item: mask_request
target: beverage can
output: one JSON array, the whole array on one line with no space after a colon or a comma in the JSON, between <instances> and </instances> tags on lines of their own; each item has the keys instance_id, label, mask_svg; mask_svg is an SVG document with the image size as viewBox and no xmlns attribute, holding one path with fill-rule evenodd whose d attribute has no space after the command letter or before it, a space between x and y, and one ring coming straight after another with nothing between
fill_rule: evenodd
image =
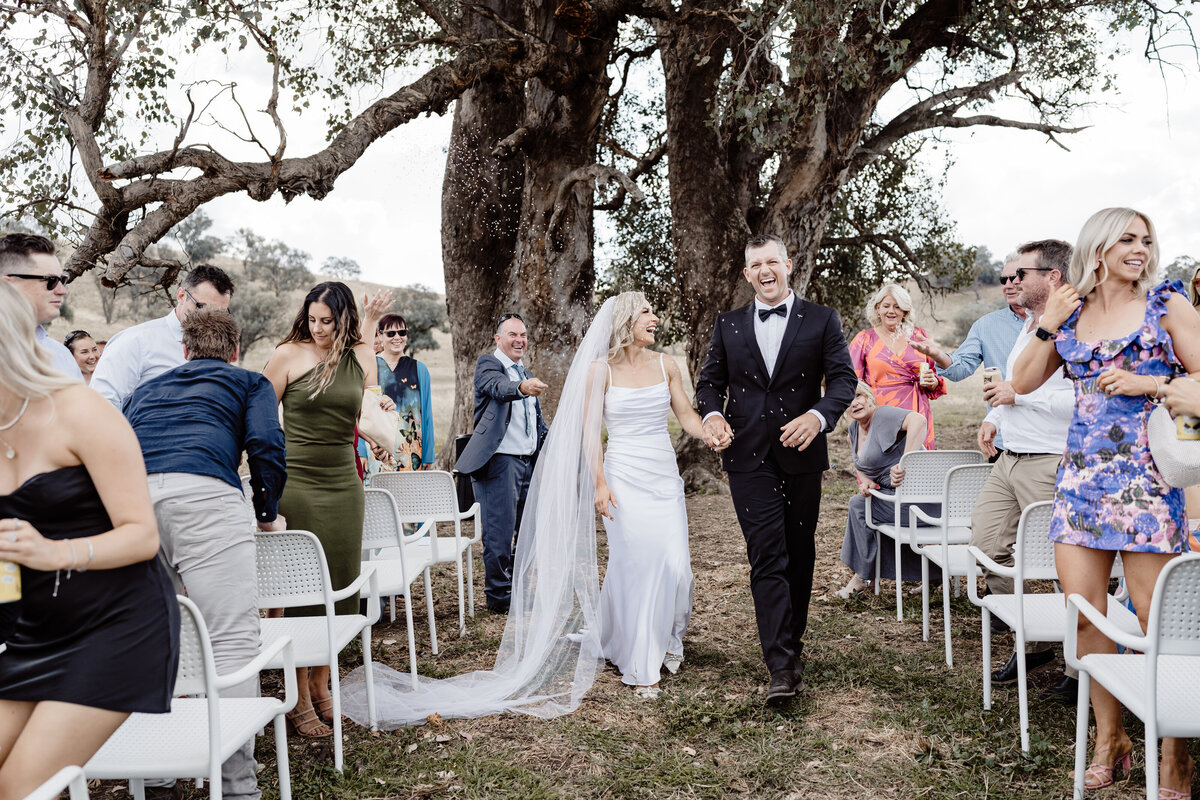
<instances>
[{"instance_id":1,"label":"beverage can","mask_svg":"<svg viewBox=\"0 0 1200 800\"><path fill-rule=\"evenodd\" d=\"M1002 379L1001 371L998 367L990 366L983 369L983 382L985 386L990 383L994 382L998 382Z\"/></svg>"},{"instance_id":2,"label":"beverage can","mask_svg":"<svg viewBox=\"0 0 1200 800\"><path fill-rule=\"evenodd\" d=\"M1200 440L1200 418L1179 414L1175 419L1177 430L1177 438L1181 440Z\"/></svg>"},{"instance_id":3,"label":"beverage can","mask_svg":"<svg viewBox=\"0 0 1200 800\"><path fill-rule=\"evenodd\" d=\"M0 561L0 603L14 602L21 599L21 590L20 569L17 564L7 561Z\"/></svg>"},{"instance_id":4,"label":"beverage can","mask_svg":"<svg viewBox=\"0 0 1200 800\"><path fill-rule=\"evenodd\" d=\"M931 374L932 370L928 362L922 361L919 365L919 377L922 379Z\"/></svg>"}]
</instances>

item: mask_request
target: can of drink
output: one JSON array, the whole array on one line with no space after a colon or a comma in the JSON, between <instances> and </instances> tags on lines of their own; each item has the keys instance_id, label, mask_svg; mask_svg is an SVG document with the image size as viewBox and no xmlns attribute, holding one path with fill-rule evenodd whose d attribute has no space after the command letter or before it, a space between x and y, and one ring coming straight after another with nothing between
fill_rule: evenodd
<instances>
[{"instance_id":1,"label":"can of drink","mask_svg":"<svg viewBox=\"0 0 1200 800\"><path fill-rule=\"evenodd\" d=\"M1187 416L1180 414L1175 419L1177 430L1177 438L1181 440L1200 440L1200 418L1191 416Z\"/></svg>"},{"instance_id":2,"label":"can of drink","mask_svg":"<svg viewBox=\"0 0 1200 800\"><path fill-rule=\"evenodd\" d=\"M919 365L919 378L923 381L928 376L932 374L932 369L928 362L922 361Z\"/></svg>"},{"instance_id":3,"label":"can of drink","mask_svg":"<svg viewBox=\"0 0 1200 800\"><path fill-rule=\"evenodd\" d=\"M0 561L0 603L14 602L21 599L21 590L20 569L17 564L7 561Z\"/></svg>"},{"instance_id":4,"label":"can of drink","mask_svg":"<svg viewBox=\"0 0 1200 800\"><path fill-rule=\"evenodd\" d=\"M1002 378L1001 371L998 367L990 366L983 369L983 382L985 386L990 383L999 382Z\"/></svg>"}]
</instances>

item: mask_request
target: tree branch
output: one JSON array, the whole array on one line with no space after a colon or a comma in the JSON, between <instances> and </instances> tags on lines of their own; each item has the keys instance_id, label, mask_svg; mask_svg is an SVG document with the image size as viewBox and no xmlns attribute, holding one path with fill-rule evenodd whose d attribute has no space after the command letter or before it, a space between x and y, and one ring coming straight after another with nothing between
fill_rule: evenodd
<instances>
[{"instance_id":1,"label":"tree branch","mask_svg":"<svg viewBox=\"0 0 1200 800\"><path fill-rule=\"evenodd\" d=\"M615 173L622 176L635 187L634 198L640 202L644 200L644 195L636 187L635 181L658 164L667 153L667 145L664 136L661 144L637 162L634 168L626 173ZM619 182L617 191L611 200L593 206L593 210L600 211L614 211L622 206L628 193L625 180Z\"/></svg>"},{"instance_id":2,"label":"tree branch","mask_svg":"<svg viewBox=\"0 0 1200 800\"><path fill-rule=\"evenodd\" d=\"M644 201L644 195L630 176L609 166L601 164L593 164L573 170L562 180L557 188L553 212L547 227L547 236L552 237L556 235L562 216L570 206L570 195L578 184L588 184L594 188L603 188L616 181L621 188L634 196L637 201Z\"/></svg>"}]
</instances>

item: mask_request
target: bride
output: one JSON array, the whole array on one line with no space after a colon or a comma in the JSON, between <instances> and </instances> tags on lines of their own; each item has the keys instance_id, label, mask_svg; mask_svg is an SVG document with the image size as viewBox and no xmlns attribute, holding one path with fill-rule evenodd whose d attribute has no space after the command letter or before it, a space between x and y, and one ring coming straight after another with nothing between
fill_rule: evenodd
<instances>
[{"instance_id":1,"label":"bride","mask_svg":"<svg viewBox=\"0 0 1200 800\"><path fill-rule=\"evenodd\" d=\"M612 330L606 364L593 363L590 379L605 382L603 421L608 431L607 448L595 473L595 508L604 518L610 555L601 595L601 642L604 656L621 670L623 683L636 686L638 697L655 698L662 694L658 687L661 665L674 674L683 660L682 638L691 614L693 577L690 566L687 521L683 487L667 427L667 411L672 409L687 434L705 439L700 418L683 391L681 372L676 362L646 348L654 343L658 320L642 293L629 292L613 297Z\"/></svg>"},{"instance_id":2,"label":"bride","mask_svg":"<svg viewBox=\"0 0 1200 800\"><path fill-rule=\"evenodd\" d=\"M439 680L423 678L415 689L408 674L375 665L376 701L379 725L386 729L421 723L435 713L444 718L470 718L512 711L550 719L576 710L608 654L623 672L623 681L643 688L642 695L656 697L660 666L677 669L683 657L681 638L691 611L691 589L682 488L666 428L666 408L672 407L688 434L703 436L700 420L684 396L678 366L644 349L653 342L657 321L642 293L627 293L608 299L598 311L571 364L553 421L532 476L514 559L512 601L494 668ZM368 719L362 667L342 681L343 713L362 725ZM599 587L594 518L599 507L604 510L611 554L603 601ZM610 425L609 453L601 452L601 421Z\"/></svg>"}]
</instances>

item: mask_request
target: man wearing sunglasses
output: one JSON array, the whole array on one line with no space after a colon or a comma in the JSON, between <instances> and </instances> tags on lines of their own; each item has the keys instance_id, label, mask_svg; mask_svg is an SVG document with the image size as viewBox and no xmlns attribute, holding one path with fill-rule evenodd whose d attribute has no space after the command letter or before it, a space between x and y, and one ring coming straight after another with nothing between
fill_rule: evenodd
<instances>
[{"instance_id":1,"label":"man wearing sunglasses","mask_svg":"<svg viewBox=\"0 0 1200 800\"><path fill-rule=\"evenodd\" d=\"M37 343L51 352L55 368L71 377L82 379L82 375L71 351L50 336L44 327L60 316L62 304L68 293L66 278L55 254L55 247L52 241L43 236L15 233L0 237L0 275L25 296L33 308L38 324L36 331Z\"/></svg>"},{"instance_id":2,"label":"man wearing sunglasses","mask_svg":"<svg viewBox=\"0 0 1200 800\"><path fill-rule=\"evenodd\" d=\"M185 363L183 347L182 321L195 310L208 307L226 310L234 290L234 283L222 269L208 265L199 265L188 273L177 290L175 307L163 317L145 322L120 332L110 340L96 368L90 385L118 409L122 409L127 399L140 384Z\"/></svg>"}]
</instances>

